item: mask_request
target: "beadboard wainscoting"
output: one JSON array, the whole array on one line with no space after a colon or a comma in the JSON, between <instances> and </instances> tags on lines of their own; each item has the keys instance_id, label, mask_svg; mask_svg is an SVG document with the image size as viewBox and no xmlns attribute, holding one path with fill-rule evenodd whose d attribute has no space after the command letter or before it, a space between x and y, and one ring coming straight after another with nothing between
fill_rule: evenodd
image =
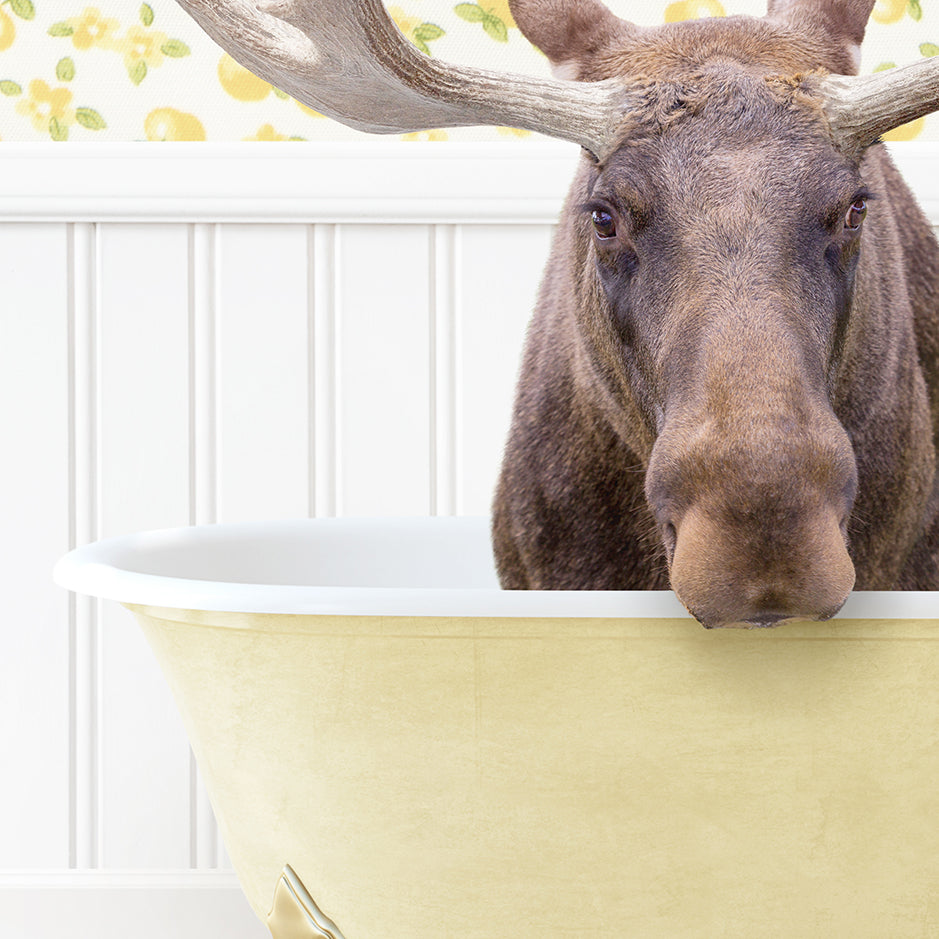
<instances>
[{"instance_id":1,"label":"beadboard wainscoting","mask_svg":"<svg viewBox=\"0 0 939 939\"><path fill-rule=\"evenodd\" d=\"M314 515L483 514L488 508L507 427L521 345L563 196L579 154L560 144L378 144L0 145L0 425L5 453L0 465L0 650L0 935L7 939L50 939L54 936L198 939L208 935L253 939L267 934L240 896L179 720L159 670L129 614L118 606L71 595L51 584L52 563L72 546L136 530L204 523ZM934 224L939 224L939 144L909 144L893 150Z\"/></svg>"}]
</instances>

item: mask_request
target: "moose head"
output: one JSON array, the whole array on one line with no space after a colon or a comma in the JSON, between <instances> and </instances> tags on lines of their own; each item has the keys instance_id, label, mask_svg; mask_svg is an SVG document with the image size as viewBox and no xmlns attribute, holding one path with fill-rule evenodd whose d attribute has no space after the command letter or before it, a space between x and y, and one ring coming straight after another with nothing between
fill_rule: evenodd
<instances>
[{"instance_id":1,"label":"moose head","mask_svg":"<svg viewBox=\"0 0 939 939\"><path fill-rule=\"evenodd\" d=\"M770 625L789 618L825 619L838 611L854 584L867 589L939 587L934 427L939 407L939 250L925 220L877 140L885 131L939 108L939 57L869 76L856 76L860 45L874 0L771 0L765 18L733 17L642 28L613 16L598 0L511 0L512 13L524 34L547 54L557 78L539 79L442 64L407 44L376 0L178 0L216 40L249 69L317 110L359 129L383 133L472 124L512 125L576 142L585 152L560 222L526 347L511 430L494 507L494 545L503 587L548 589L672 589L703 625Z\"/></svg>"}]
</instances>

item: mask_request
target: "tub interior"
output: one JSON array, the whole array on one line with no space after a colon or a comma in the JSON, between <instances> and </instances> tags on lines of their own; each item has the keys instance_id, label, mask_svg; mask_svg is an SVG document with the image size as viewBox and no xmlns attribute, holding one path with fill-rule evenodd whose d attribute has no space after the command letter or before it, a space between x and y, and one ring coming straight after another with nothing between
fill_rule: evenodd
<instances>
[{"instance_id":1,"label":"tub interior","mask_svg":"<svg viewBox=\"0 0 939 939\"><path fill-rule=\"evenodd\" d=\"M498 589L487 518L444 518L328 519L285 521L274 527L267 523L201 527L197 540L190 528L148 533L126 542L119 559L113 559L123 570L159 577L234 584L358 588L451 589Z\"/></svg>"}]
</instances>

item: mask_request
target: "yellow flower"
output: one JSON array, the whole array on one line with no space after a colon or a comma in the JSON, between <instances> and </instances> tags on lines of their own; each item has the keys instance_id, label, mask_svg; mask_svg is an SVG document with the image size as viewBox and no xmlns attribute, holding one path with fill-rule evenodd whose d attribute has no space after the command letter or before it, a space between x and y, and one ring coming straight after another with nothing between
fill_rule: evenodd
<instances>
[{"instance_id":1,"label":"yellow flower","mask_svg":"<svg viewBox=\"0 0 939 939\"><path fill-rule=\"evenodd\" d=\"M448 140L448 135L446 131L439 129L429 130L409 133L401 136L401 140L406 141L444 141Z\"/></svg>"},{"instance_id":2,"label":"yellow flower","mask_svg":"<svg viewBox=\"0 0 939 939\"><path fill-rule=\"evenodd\" d=\"M147 139L153 141L205 141L206 133L202 124L195 115L177 110L173 108L165 107L155 109L149 113L145 119L144 126Z\"/></svg>"},{"instance_id":3,"label":"yellow flower","mask_svg":"<svg viewBox=\"0 0 939 939\"><path fill-rule=\"evenodd\" d=\"M0 52L8 49L14 42L16 33L15 26L13 19L9 16L0 7Z\"/></svg>"},{"instance_id":4,"label":"yellow flower","mask_svg":"<svg viewBox=\"0 0 939 939\"><path fill-rule=\"evenodd\" d=\"M167 34L162 32L139 26L131 26L123 38L113 43L112 47L123 54L126 67L131 71L139 62L143 62L149 68L157 67L162 64L164 57L161 47L167 42Z\"/></svg>"},{"instance_id":5,"label":"yellow flower","mask_svg":"<svg viewBox=\"0 0 939 939\"><path fill-rule=\"evenodd\" d=\"M718 0L677 0L666 7L663 21L670 23L686 20L710 17L721 17L726 15L724 8Z\"/></svg>"},{"instance_id":6,"label":"yellow flower","mask_svg":"<svg viewBox=\"0 0 939 939\"><path fill-rule=\"evenodd\" d=\"M111 35L117 28L119 24L116 19L104 18L99 9L92 7L87 7L81 17L72 18L68 22L73 29L72 40L75 47L82 50L86 50L94 46L111 47L113 40Z\"/></svg>"},{"instance_id":7,"label":"yellow flower","mask_svg":"<svg viewBox=\"0 0 939 939\"><path fill-rule=\"evenodd\" d=\"M487 12L496 16L501 19L507 28L518 28L510 11L508 0L480 0L479 6Z\"/></svg>"},{"instance_id":8,"label":"yellow flower","mask_svg":"<svg viewBox=\"0 0 939 939\"><path fill-rule=\"evenodd\" d=\"M526 138L530 136L532 132L527 130L516 128L499 126L497 130L500 135L510 137Z\"/></svg>"},{"instance_id":9,"label":"yellow flower","mask_svg":"<svg viewBox=\"0 0 939 939\"><path fill-rule=\"evenodd\" d=\"M272 86L242 66L227 54L223 54L218 64L217 71L220 83L225 91L234 98L241 101L260 101L267 97L272 90Z\"/></svg>"},{"instance_id":10,"label":"yellow flower","mask_svg":"<svg viewBox=\"0 0 939 939\"><path fill-rule=\"evenodd\" d=\"M278 133L271 124L268 123L261 126L255 136L243 138L246 141L283 141L288 139L286 135Z\"/></svg>"},{"instance_id":11,"label":"yellow flower","mask_svg":"<svg viewBox=\"0 0 939 939\"><path fill-rule=\"evenodd\" d=\"M28 85L28 95L17 103L17 113L29 117L35 129L42 132L50 132L54 121L58 127L64 129L75 122L75 110L69 107L73 97L72 92L63 87L51 88L44 80L36 79Z\"/></svg>"},{"instance_id":12,"label":"yellow flower","mask_svg":"<svg viewBox=\"0 0 939 939\"><path fill-rule=\"evenodd\" d=\"M908 0L878 0L875 4L871 15L874 21L883 24L889 24L899 21L903 16L907 7Z\"/></svg>"},{"instance_id":13,"label":"yellow flower","mask_svg":"<svg viewBox=\"0 0 939 939\"><path fill-rule=\"evenodd\" d=\"M388 8L388 13L396 24L403 35L410 36L415 28L420 25L422 21L420 18L408 15L401 7L394 6Z\"/></svg>"}]
</instances>

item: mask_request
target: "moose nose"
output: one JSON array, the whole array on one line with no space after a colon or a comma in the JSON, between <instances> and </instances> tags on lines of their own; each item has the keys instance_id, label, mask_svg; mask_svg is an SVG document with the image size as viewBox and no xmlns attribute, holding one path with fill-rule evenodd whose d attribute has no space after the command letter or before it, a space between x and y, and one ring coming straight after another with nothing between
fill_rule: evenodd
<instances>
[{"instance_id":1,"label":"moose nose","mask_svg":"<svg viewBox=\"0 0 939 939\"><path fill-rule=\"evenodd\" d=\"M841 608L854 584L855 574L842 531L840 512L822 509L808 515L803 522L778 533L763 531L759 540L730 523L725 515L700 504L688 510L677 527L671 567L671 587L689 611L707 628L734 626L766 627L791 618L818 620L830 618Z\"/></svg>"}]
</instances>

